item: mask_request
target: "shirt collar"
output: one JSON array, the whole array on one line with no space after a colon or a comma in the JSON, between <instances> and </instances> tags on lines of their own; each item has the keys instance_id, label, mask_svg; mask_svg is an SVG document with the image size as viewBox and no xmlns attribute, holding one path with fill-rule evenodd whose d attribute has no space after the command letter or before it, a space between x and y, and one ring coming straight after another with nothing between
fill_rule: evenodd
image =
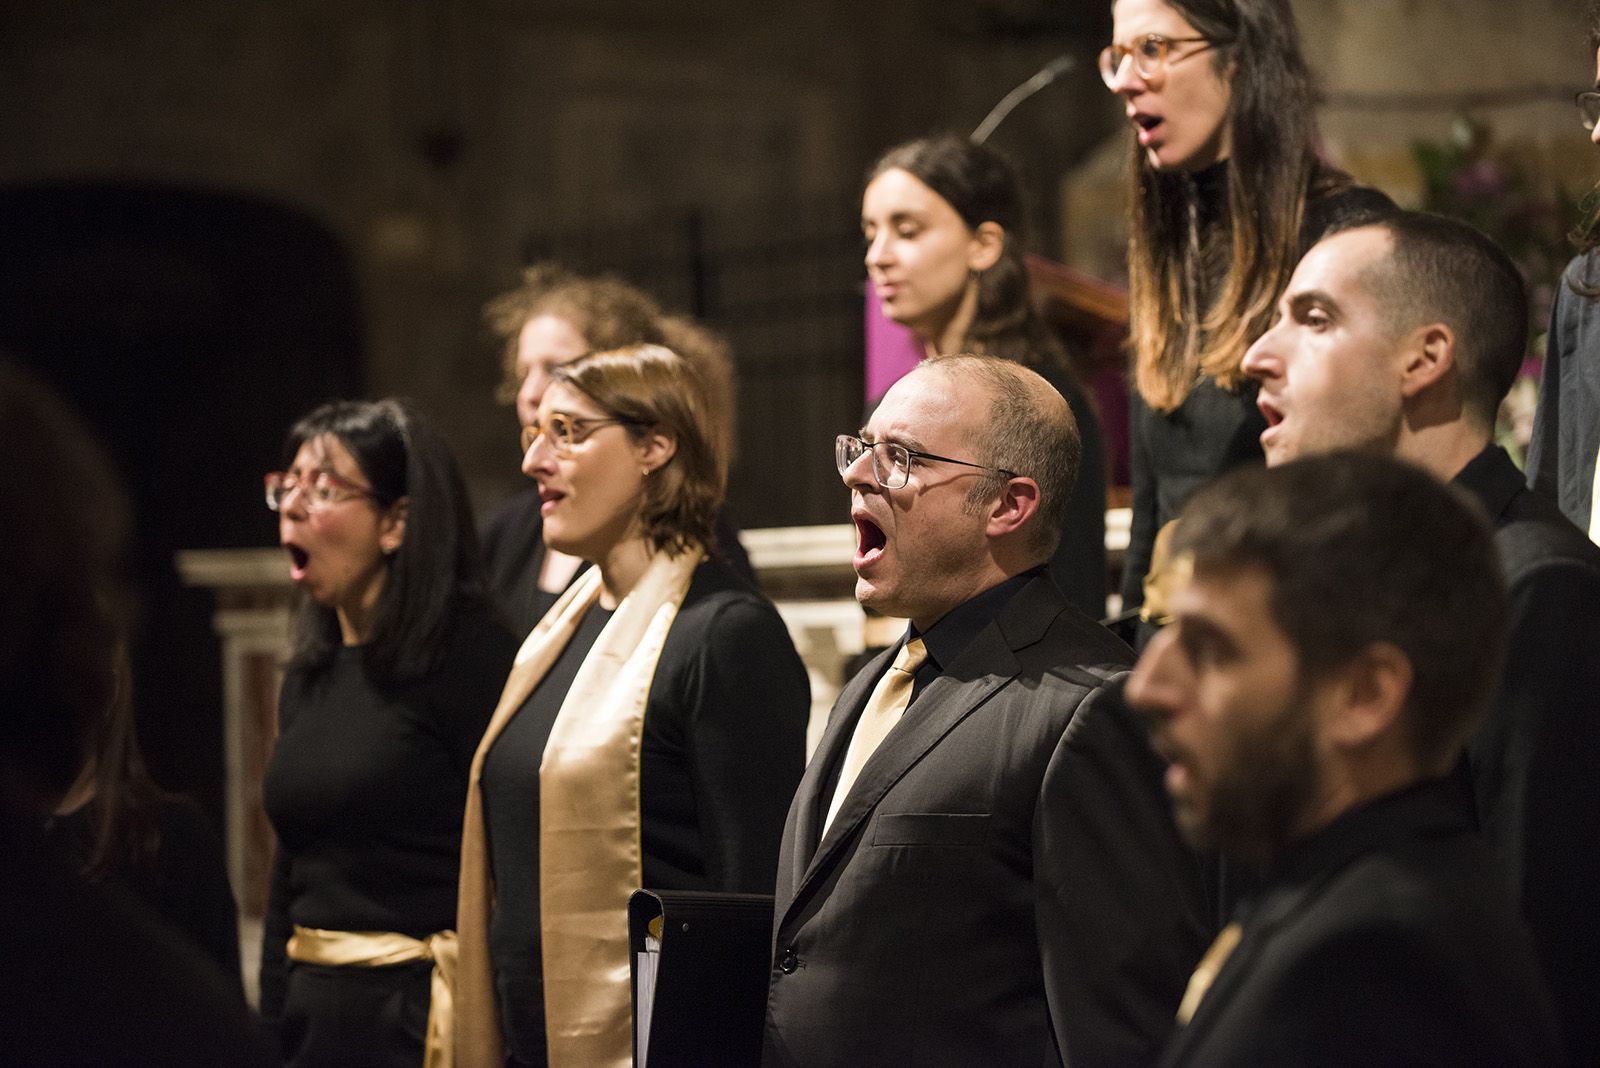
<instances>
[{"instance_id":1,"label":"shirt collar","mask_svg":"<svg viewBox=\"0 0 1600 1068\"><path fill-rule=\"evenodd\" d=\"M928 662L934 665L941 674L1026 584L1045 572L1045 566L1040 566L1011 577L971 598L945 614L923 634L913 625L908 625L907 640L921 637L928 652Z\"/></svg>"}]
</instances>

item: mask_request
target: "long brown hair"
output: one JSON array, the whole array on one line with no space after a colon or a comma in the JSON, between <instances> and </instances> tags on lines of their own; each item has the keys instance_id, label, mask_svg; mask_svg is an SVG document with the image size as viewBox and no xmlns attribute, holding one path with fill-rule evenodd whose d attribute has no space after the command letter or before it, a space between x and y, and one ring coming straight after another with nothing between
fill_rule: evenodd
<instances>
[{"instance_id":1,"label":"long brown hair","mask_svg":"<svg viewBox=\"0 0 1600 1068\"><path fill-rule=\"evenodd\" d=\"M1217 293L1202 294L1203 250L1196 185L1192 175L1158 171L1148 165L1136 140L1131 140L1135 178L1131 192L1129 257L1131 346L1139 392L1152 407L1168 412L1181 404L1203 374L1227 389L1241 382L1240 364L1247 348L1268 326L1277 295L1287 282L1300 253L1300 233L1315 169L1313 89L1289 0L1165 0L1215 47L1211 60L1221 75L1232 79L1227 117L1230 152L1225 218L1227 245L1213 253L1229 265Z\"/></svg>"}]
</instances>

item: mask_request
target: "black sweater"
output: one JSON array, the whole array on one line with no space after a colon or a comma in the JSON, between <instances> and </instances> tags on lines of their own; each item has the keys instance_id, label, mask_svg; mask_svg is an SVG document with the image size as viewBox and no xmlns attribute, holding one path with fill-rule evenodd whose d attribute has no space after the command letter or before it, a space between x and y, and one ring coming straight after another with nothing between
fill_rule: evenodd
<instances>
[{"instance_id":1,"label":"black sweater","mask_svg":"<svg viewBox=\"0 0 1600 1068\"><path fill-rule=\"evenodd\" d=\"M441 664L423 680L403 686L379 687L366 675L360 647L341 647L328 665L316 671L290 670L280 696L280 735L262 787L265 807L280 840L264 933L261 975L262 1014L272 1021L282 1008L286 978L285 944L293 925L349 931L393 931L419 938L455 926L461 828L471 760L509 671L518 643L507 628L482 608L457 617Z\"/></svg>"}]
</instances>

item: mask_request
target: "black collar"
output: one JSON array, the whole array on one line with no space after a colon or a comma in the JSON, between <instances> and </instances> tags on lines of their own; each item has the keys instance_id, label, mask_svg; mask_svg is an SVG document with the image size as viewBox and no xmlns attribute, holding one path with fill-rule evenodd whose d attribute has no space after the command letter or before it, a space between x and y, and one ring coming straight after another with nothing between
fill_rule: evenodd
<instances>
[{"instance_id":1,"label":"black collar","mask_svg":"<svg viewBox=\"0 0 1600 1068\"><path fill-rule=\"evenodd\" d=\"M1491 443L1472 459L1452 480L1453 484L1469 492L1477 499L1492 520L1498 521L1516 496L1525 488L1524 477L1503 449Z\"/></svg>"},{"instance_id":2,"label":"black collar","mask_svg":"<svg viewBox=\"0 0 1600 1068\"><path fill-rule=\"evenodd\" d=\"M921 636L928 653L928 658L916 674L916 690L944 671L985 627L991 623L1018 592L1032 580L1046 571L1042 565L1009 578L971 598L945 614L924 633L919 633L914 625L908 625L907 641Z\"/></svg>"}]
</instances>

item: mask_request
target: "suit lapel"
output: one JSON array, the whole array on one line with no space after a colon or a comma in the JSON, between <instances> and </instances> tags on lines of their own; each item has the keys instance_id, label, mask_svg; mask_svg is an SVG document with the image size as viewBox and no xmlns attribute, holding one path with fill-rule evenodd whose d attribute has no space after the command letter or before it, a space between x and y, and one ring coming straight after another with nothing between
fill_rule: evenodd
<instances>
[{"instance_id":1,"label":"suit lapel","mask_svg":"<svg viewBox=\"0 0 1600 1068\"><path fill-rule=\"evenodd\" d=\"M903 639L864 666L837 697L824 732L796 790L784 850L785 871L779 889L780 894L786 889L798 891L800 881L815 855L826 806L821 795L829 780L830 771L842 757L875 683L904 643Z\"/></svg>"},{"instance_id":2,"label":"suit lapel","mask_svg":"<svg viewBox=\"0 0 1600 1068\"><path fill-rule=\"evenodd\" d=\"M846 845L889 790L950 731L1018 674L1019 666L1014 652L1037 641L1066 604L1048 578L1041 578L1027 585L920 695L864 766L823 840L811 851L826 808L820 794L831 764L841 758L875 682L903 641L874 661L856 677L839 698L823 738L797 792L797 863L791 872L795 882L787 912L848 852Z\"/></svg>"}]
</instances>

